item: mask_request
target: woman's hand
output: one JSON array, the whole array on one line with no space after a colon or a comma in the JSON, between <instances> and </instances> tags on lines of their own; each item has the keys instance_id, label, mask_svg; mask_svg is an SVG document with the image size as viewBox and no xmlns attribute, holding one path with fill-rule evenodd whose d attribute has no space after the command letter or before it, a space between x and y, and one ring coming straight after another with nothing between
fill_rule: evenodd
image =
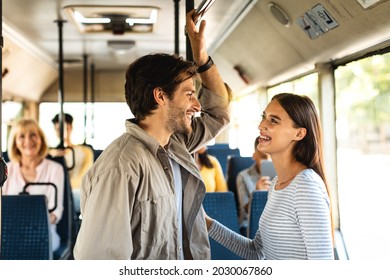
<instances>
[{"instance_id":1,"label":"woman's hand","mask_svg":"<svg viewBox=\"0 0 390 280\"><path fill-rule=\"evenodd\" d=\"M49 212L49 216L50 224L54 224L56 222L57 218L54 214L50 213Z\"/></svg>"},{"instance_id":2,"label":"woman's hand","mask_svg":"<svg viewBox=\"0 0 390 280\"><path fill-rule=\"evenodd\" d=\"M271 184L270 177L268 176L263 176L257 181L256 186L256 190L263 190L268 191Z\"/></svg>"},{"instance_id":3,"label":"woman's hand","mask_svg":"<svg viewBox=\"0 0 390 280\"><path fill-rule=\"evenodd\" d=\"M199 16L194 17L195 9L194 9L186 14L186 33L190 40L193 56L195 63L199 66L203 65L207 63L209 57L207 52L204 34L205 33L206 21L202 20L198 29L195 23Z\"/></svg>"},{"instance_id":4,"label":"woman's hand","mask_svg":"<svg viewBox=\"0 0 390 280\"><path fill-rule=\"evenodd\" d=\"M205 217L207 228L207 230L209 230L213 222L213 219L211 218L206 214L205 213Z\"/></svg>"}]
</instances>

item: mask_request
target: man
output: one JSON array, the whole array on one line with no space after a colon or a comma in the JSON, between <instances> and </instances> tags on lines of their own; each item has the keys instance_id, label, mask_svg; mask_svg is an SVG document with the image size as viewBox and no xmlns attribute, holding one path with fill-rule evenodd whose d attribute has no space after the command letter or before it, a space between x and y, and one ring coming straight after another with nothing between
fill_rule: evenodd
<instances>
[{"instance_id":1,"label":"man","mask_svg":"<svg viewBox=\"0 0 390 280\"><path fill-rule=\"evenodd\" d=\"M50 151L50 155L55 156L64 156L67 165L69 169L70 183L71 184L74 203L76 213L80 213L80 192L81 182L83 177L92 165L94 161L94 154L92 148L86 145L77 145L72 143L71 137L73 129L73 116L65 112L64 117L65 128L64 131L64 145L65 149L60 148L52 149ZM58 137L60 136L60 132L59 115L57 114L52 120L55 129Z\"/></svg>"},{"instance_id":2,"label":"man","mask_svg":"<svg viewBox=\"0 0 390 280\"><path fill-rule=\"evenodd\" d=\"M215 137L229 124L228 90L215 66L207 53L204 37L205 21L202 21L198 32L193 19L194 10L187 14L186 27L192 48L195 65L175 56L164 54L155 54L141 57L130 65L126 73L125 94L127 103L136 118L126 121L126 132L107 147L83 180L81 195L81 207L82 223L74 250L74 259L210 259L210 248L202 203L205 193L205 186L191 154ZM197 97L194 82L197 70L202 81L202 87ZM194 115L202 110L201 116Z\"/></svg>"}]
</instances>

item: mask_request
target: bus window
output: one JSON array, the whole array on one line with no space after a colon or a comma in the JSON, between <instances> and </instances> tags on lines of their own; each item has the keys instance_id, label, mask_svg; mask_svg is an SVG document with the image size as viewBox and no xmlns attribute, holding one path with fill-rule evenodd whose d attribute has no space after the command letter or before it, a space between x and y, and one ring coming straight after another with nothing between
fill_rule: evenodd
<instances>
[{"instance_id":1,"label":"bus window","mask_svg":"<svg viewBox=\"0 0 390 280\"><path fill-rule=\"evenodd\" d=\"M87 125L84 129L85 104L81 102L69 102L64 104L64 112L71 114L74 118L73 125L74 127L72 135L73 142L79 144L83 143L86 135L86 143L92 145L92 148L102 150L116 138L125 132L125 120L133 117L126 102L113 102L91 103L87 103ZM51 120L60 110L59 104L51 102L40 103L40 125L44 130L48 138L49 145L52 147L57 146L59 140L58 139L53 124Z\"/></svg>"},{"instance_id":2,"label":"bus window","mask_svg":"<svg viewBox=\"0 0 390 280\"><path fill-rule=\"evenodd\" d=\"M233 117L230 124L229 129L229 142L231 147L238 147L240 150L240 156L252 156L253 152L253 143L255 138L259 135L258 126L261 119L261 114L263 109L260 105L260 95L256 92L249 94L235 100L231 104L231 114Z\"/></svg>"},{"instance_id":3,"label":"bus window","mask_svg":"<svg viewBox=\"0 0 390 280\"><path fill-rule=\"evenodd\" d=\"M20 113L21 115L22 105L23 104L16 102L10 101L6 101L2 103L2 129L1 133L2 137L2 150L3 152L7 150L7 143L9 131L12 125L12 121L16 118L17 118Z\"/></svg>"},{"instance_id":4,"label":"bus window","mask_svg":"<svg viewBox=\"0 0 390 280\"><path fill-rule=\"evenodd\" d=\"M317 108L319 108L318 85L318 77L316 73L313 73L294 80L277 85L268 89L267 92L269 100L276 94L284 92L288 92L305 95L312 99Z\"/></svg>"},{"instance_id":5,"label":"bus window","mask_svg":"<svg viewBox=\"0 0 390 280\"><path fill-rule=\"evenodd\" d=\"M335 73L336 81L336 124L338 175L339 208L340 212L340 226L350 259L388 259L387 253L390 249L390 220L387 215L390 211L390 206L388 202L390 195L390 189L388 185L390 178L390 83L389 75L390 70L390 54L380 55L350 63L337 69Z\"/></svg>"}]
</instances>

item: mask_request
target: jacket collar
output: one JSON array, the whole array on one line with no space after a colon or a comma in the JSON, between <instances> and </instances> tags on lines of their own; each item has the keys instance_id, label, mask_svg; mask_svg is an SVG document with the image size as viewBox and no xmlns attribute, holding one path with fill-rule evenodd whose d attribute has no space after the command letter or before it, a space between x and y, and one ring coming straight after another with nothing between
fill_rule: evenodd
<instances>
[{"instance_id":1,"label":"jacket collar","mask_svg":"<svg viewBox=\"0 0 390 280\"><path fill-rule=\"evenodd\" d=\"M191 173L199 179L201 180L201 176L197 167L194 160L188 152L185 146L179 142L176 138L171 136L170 140L168 144L165 148L168 155ZM157 140L148 134L141 128L137 124L134 118L126 120L126 132L132 135L145 145L144 146L154 155L157 156L158 149L161 147Z\"/></svg>"}]
</instances>

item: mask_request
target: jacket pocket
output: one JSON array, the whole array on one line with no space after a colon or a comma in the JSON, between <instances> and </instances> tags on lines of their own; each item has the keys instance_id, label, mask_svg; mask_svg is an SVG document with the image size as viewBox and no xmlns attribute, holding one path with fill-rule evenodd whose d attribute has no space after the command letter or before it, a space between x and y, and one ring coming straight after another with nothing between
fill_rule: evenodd
<instances>
[{"instance_id":1,"label":"jacket pocket","mask_svg":"<svg viewBox=\"0 0 390 280\"><path fill-rule=\"evenodd\" d=\"M158 196L160 197L150 198L141 202L141 217L142 221L141 230L141 243L150 246L159 246L167 242L167 237L173 235L173 231L172 222L174 219L175 212L168 198L164 196Z\"/></svg>"}]
</instances>

